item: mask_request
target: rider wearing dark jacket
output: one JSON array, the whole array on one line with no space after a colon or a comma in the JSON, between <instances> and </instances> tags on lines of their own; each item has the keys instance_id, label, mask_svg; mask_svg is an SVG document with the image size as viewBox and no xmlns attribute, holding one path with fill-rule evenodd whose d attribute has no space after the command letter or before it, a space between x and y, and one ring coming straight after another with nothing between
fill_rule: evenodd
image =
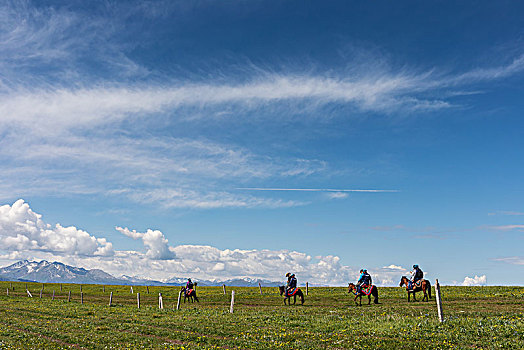
<instances>
[{"instance_id":1,"label":"rider wearing dark jacket","mask_svg":"<svg viewBox=\"0 0 524 350\"><path fill-rule=\"evenodd\" d=\"M286 289L288 291L292 290L297 287L297 280L294 274L288 273L287 272L286 276L288 279Z\"/></svg>"},{"instance_id":2,"label":"rider wearing dark jacket","mask_svg":"<svg viewBox=\"0 0 524 350\"><path fill-rule=\"evenodd\" d=\"M357 289L357 293L361 291L362 288L365 288L372 284L372 279L370 275L368 273L366 269L361 269L360 272L361 273L357 282L357 286L356 284Z\"/></svg>"},{"instance_id":3,"label":"rider wearing dark jacket","mask_svg":"<svg viewBox=\"0 0 524 350\"><path fill-rule=\"evenodd\" d=\"M413 270L411 271L411 275L410 284L411 284L410 288L418 281L422 279L424 275L422 270L421 270L417 264L413 265Z\"/></svg>"},{"instance_id":4,"label":"rider wearing dark jacket","mask_svg":"<svg viewBox=\"0 0 524 350\"><path fill-rule=\"evenodd\" d=\"M194 285L190 278L188 278L188 280L186 284L186 290L189 291L189 290L194 288Z\"/></svg>"}]
</instances>

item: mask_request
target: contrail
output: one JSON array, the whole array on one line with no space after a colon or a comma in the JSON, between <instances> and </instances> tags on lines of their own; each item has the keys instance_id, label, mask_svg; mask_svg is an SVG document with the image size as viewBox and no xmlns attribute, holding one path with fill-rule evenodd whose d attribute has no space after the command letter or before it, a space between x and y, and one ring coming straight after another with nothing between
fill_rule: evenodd
<instances>
[{"instance_id":1,"label":"contrail","mask_svg":"<svg viewBox=\"0 0 524 350\"><path fill-rule=\"evenodd\" d=\"M235 188L238 190L262 191L294 191L317 192L369 192L373 193L382 192L401 192L398 190L394 190L372 189L325 189L303 188Z\"/></svg>"}]
</instances>

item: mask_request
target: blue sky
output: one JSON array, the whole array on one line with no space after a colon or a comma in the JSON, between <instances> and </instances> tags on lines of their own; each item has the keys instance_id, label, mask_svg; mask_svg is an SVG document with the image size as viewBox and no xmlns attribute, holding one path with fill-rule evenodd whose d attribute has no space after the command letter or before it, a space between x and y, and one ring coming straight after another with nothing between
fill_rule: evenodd
<instances>
[{"instance_id":1,"label":"blue sky","mask_svg":"<svg viewBox=\"0 0 524 350\"><path fill-rule=\"evenodd\" d=\"M162 279L172 276L221 279L246 276L279 280L288 271L296 272L300 282L341 285L356 278L360 268L367 267L380 285L393 285L417 262L429 276L449 284L523 284L524 250L523 118L524 39L523 6L513 2L411 2L304 1L300 2L238 1L90 1L2 1L0 7L0 200L0 262L5 265L23 258L56 260L115 273ZM343 190L380 190L375 192L349 192Z\"/></svg>"}]
</instances>

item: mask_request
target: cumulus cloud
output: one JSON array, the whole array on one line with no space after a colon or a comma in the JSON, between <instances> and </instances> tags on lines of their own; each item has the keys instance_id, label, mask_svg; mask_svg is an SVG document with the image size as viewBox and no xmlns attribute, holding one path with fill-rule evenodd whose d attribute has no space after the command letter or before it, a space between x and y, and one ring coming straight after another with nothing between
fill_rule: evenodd
<instances>
[{"instance_id":1,"label":"cumulus cloud","mask_svg":"<svg viewBox=\"0 0 524 350\"><path fill-rule=\"evenodd\" d=\"M23 259L35 259L56 260L69 264L89 268L99 268L116 275L134 275L154 279L166 280L173 277L184 277L189 275L200 279L226 279L247 277L274 280L282 279L286 272L295 272L303 283L308 282L318 285L344 285L358 277L359 268L344 265L339 257L334 255L320 256L312 256L302 252L286 250L232 249L220 249L215 247L202 245L179 245L171 246L163 232L151 229L141 232L124 227L116 227L117 231L130 238L142 241L146 251L122 250L114 250L112 243L103 238L97 238L73 226L65 227L59 224L52 226L44 222L41 215L34 212L24 200L18 200L12 205L0 205L0 253L0 261L9 261ZM404 269L397 265L392 264L382 268L368 268L376 284L381 285L391 285L396 281Z\"/></svg>"},{"instance_id":2,"label":"cumulus cloud","mask_svg":"<svg viewBox=\"0 0 524 350\"><path fill-rule=\"evenodd\" d=\"M111 256L113 253L112 243L108 242L105 238L97 238L84 231L73 226L65 227L59 224L52 226L44 222L41 215L33 212L27 203L23 199L19 199L12 205L6 205L0 206L0 242L3 249L9 251L28 251L32 250L53 252L59 254L73 254L87 256Z\"/></svg>"},{"instance_id":3,"label":"cumulus cloud","mask_svg":"<svg viewBox=\"0 0 524 350\"><path fill-rule=\"evenodd\" d=\"M487 281L486 275L479 276L475 275L474 277L467 277L467 275L462 283L462 286L477 286L486 285Z\"/></svg>"},{"instance_id":4,"label":"cumulus cloud","mask_svg":"<svg viewBox=\"0 0 524 350\"><path fill-rule=\"evenodd\" d=\"M171 251L167 240L162 232L158 230L153 230L149 229L144 233L137 232L136 230L129 230L128 228L116 227L115 229L125 235L134 239L142 239L144 245L147 249L146 256L152 259L159 260L166 260L175 258L175 253Z\"/></svg>"}]
</instances>

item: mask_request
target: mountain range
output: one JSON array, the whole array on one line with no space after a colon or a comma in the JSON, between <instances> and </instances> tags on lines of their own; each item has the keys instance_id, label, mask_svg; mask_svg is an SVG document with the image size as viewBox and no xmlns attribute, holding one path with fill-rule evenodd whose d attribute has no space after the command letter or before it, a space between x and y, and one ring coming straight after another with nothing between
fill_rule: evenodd
<instances>
[{"instance_id":1,"label":"mountain range","mask_svg":"<svg viewBox=\"0 0 524 350\"><path fill-rule=\"evenodd\" d=\"M120 277L116 277L99 269L88 270L83 268L71 266L58 262L50 262L43 260L39 262L24 260L0 269L0 281L17 281L47 283L62 283L95 284L130 285L165 285L176 286L185 285L186 279L175 276L165 281L160 281L141 278L123 275ZM215 280L204 280L194 279L200 286L220 286L224 284L228 286L250 287L257 286L259 282L264 287L278 286L282 283L265 280L246 277L221 281Z\"/></svg>"}]
</instances>

